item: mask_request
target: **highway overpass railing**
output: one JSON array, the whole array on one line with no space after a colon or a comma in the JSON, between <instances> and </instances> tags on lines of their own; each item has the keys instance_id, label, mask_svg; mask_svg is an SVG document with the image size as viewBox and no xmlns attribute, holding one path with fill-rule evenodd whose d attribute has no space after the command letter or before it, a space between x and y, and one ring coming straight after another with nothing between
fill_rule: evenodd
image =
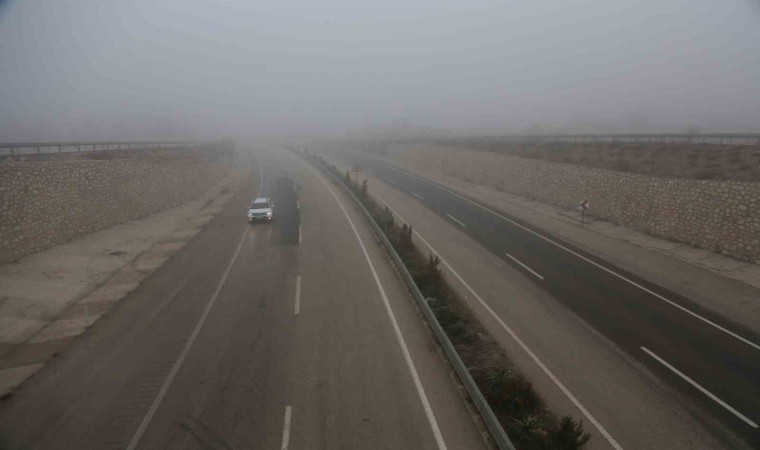
<instances>
[{"instance_id":1,"label":"highway overpass railing","mask_svg":"<svg viewBox=\"0 0 760 450\"><path fill-rule=\"evenodd\" d=\"M138 141L86 142L52 142L30 143L0 143L0 156L32 154L67 153L90 151L124 150L139 149L166 148L183 148L196 147L208 144L208 141L181 141Z\"/></svg>"},{"instance_id":2,"label":"highway overpass railing","mask_svg":"<svg viewBox=\"0 0 760 450\"><path fill-rule=\"evenodd\" d=\"M296 154L302 156L317 167L339 185L340 185L367 221L391 258L395 266L412 293L414 299L424 315L448 360L482 419L493 442L499 450L515 450L514 446L496 417L493 411L472 377L469 371L452 344L413 278L393 246L367 209L346 184L318 161L306 156L295 150Z\"/></svg>"}]
</instances>

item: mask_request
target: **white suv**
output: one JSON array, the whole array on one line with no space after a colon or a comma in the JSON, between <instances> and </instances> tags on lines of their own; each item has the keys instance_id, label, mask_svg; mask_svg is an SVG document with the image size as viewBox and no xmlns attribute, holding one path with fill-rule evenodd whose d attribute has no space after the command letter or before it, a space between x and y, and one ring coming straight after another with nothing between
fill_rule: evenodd
<instances>
[{"instance_id":1,"label":"white suv","mask_svg":"<svg viewBox=\"0 0 760 450\"><path fill-rule=\"evenodd\" d=\"M266 221L271 222L273 219L273 203L270 198L256 198L250 206L247 212L248 221L252 223L255 221Z\"/></svg>"}]
</instances>

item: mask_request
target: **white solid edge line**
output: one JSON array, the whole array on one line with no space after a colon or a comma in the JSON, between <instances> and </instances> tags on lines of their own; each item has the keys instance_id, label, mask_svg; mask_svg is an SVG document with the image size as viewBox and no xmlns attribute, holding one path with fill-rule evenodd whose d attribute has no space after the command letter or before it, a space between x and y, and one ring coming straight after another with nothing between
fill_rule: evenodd
<instances>
[{"instance_id":1,"label":"white solid edge line","mask_svg":"<svg viewBox=\"0 0 760 450\"><path fill-rule=\"evenodd\" d=\"M296 279L295 299L294 314L298 315L300 311L300 306L301 284L301 275L299 274Z\"/></svg>"},{"instance_id":2,"label":"white solid edge line","mask_svg":"<svg viewBox=\"0 0 760 450\"><path fill-rule=\"evenodd\" d=\"M289 446L290 434L292 408L289 404L285 409L283 432L282 439L281 450L288 450Z\"/></svg>"},{"instance_id":3,"label":"white solid edge line","mask_svg":"<svg viewBox=\"0 0 760 450\"><path fill-rule=\"evenodd\" d=\"M299 224L299 228L298 239L299 244L303 243L302 242L302 225Z\"/></svg>"},{"instance_id":4,"label":"white solid edge line","mask_svg":"<svg viewBox=\"0 0 760 450\"><path fill-rule=\"evenodd\" d=\"M425 199L416 193L412 192L412 196L413 195L421 200L423 200Z\"/></svg>"},{"instance_id":5,"label":"white solid edge line","mask_svg":"<svg viewBox=\"0 0 760 450\"><path fill-rule=\"evenodd\" d=\"M746 339L707 319L647 288L580 254L530 229L496 212L485 206L471 200L457 193L409 172L405 171L404 172L416 178L437 188L445 191L481 208L522 229L564 250L589 263L617 277L665 302L733 337L760 351L760 345ZM394 167L382 162L378 162L395 169L402 170Z\"/></svg>"},{"instance_id":6,"label":"white solid edge line","mask_svg":"<svg viewBox=\"0 0 760 450\"><path fill-rule=\"evenodd\" d=\"M368 264L379 291L396 337L409 370L419 397L435 438L437 445L440 450L446 450L447 448L436 420L430 404L400 329L381 282L367 251L356 228L347 211L336 194L327 183L314 169L310 167L317 177L332 195L340 207L353 231Z\"/></svg>"},{"instance_id":7,"label":"white solid edge line","mask_svg":"<svg viewBox=\"0 0 760 450\"><path fill-rule=\"evenodd\" d=\"M178 358L164 382L161 388L128 445L127 450L134 450L139 443L153 417L182 365L205 322L220 293L244 243L247 235L250 228L246 228L234 253L213 294Z\"/></svg>"},{"instance_id":8,"label":"white solid edge line","mask_svg":"<svg viewBox=\"0 0 760 450\"><path fill-rule=\"evenodd\" d=\"M453 216L447 213L446 216L447 216L451 219L456 222L463 227L466 227L466 225L462 222L457 219Z\"/></svg>"},{"instance_id":9,"label":"white solid edge line","mask_svg":"<svg viewBox=\"0 0 760 450\"><path fill-rule=\"evenodd\" d=\"M551 380L570 400L592 424L607 441L611 446L617 450L624 450L609 433L591 414L570 391L551 371L538 357L516 334L457 272L451 266L429 242L422 237L416 229L412 231L432 252L436 254L444 265L458 280L478 301L486 310L529 356L542 370ZM400 220L406 222L404 218L386 202L376 194L375 195L378 199L389 208L391 212L398 216Z\"/></svg>"},{"instance_id":10,"label":"white solid edge line","mask_svg":"<svg viewBox=\"0 0 760 450\"><path fill-rule=\"evenodd\" d=\"M528 271L535 276L544 281L544 277L539 274L525 264L520 261L508 253L506 253L507 258L508 257Z\"/></svg>"},{"instance_id":11,"label":"white solid edge line","mask_svg":"<svg viewBox=\"0 0 760 450\"><path fill-rule=\"evenodd\" d=\"M642 350L679 376L707 396L749 425L754 428L758 428L758 425L754 422L723 401L696 382L674 367L654 353L645 347L640 346L641 351Z\"/></svg>"},{"instance_id":12,"label":"white solid edge line","mask_svg":"<svg viewBox=\"0 0 760 450\"><path fill-rule=\"evenodd\" d=\"M300 201L297 200L296 202L296 206L297 210L300 210Z\"/></svg>"}]
</instances>

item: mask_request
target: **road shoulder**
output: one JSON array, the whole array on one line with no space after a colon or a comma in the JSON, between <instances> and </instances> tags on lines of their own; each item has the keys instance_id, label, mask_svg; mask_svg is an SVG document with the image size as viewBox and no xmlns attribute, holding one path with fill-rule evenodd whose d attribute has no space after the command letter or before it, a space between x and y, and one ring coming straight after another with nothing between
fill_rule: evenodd
<instances>
[{"instance_id":1,"label":"road shoulder","mask_svg":"<svg viewBox=\"0 0 760 450\"><path fill-rule=\"evenodd\" d=\"M230 201L248 174L246 170L234 168L218 183L201 196L180 206L112 227L29 256L18 261L0 266L0 289L3 293L0 311L0 396L8 395L49 360L67 347L77 336L85 331L197 234Z\"/></svg>"}]
</instances>

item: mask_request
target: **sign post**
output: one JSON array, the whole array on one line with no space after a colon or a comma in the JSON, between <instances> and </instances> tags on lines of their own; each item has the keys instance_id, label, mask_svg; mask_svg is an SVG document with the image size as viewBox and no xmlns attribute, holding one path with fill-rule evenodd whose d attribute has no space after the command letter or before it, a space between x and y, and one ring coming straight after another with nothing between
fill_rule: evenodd
<instances>
[{"instance_id":1,"label":"sign post","mask_svg":"<svg viewBox=\"0 0 760 450\"><path fill-rule=\"evenodd\" d=\"M362 170L361 166L357 163L351 168L352 173L353 171L355 175L355 182L358 186L358 173L362 171Z\"/></svg>"},{"instance_id":2,"label":"sign post","mask_svg":"<svg viewBox=\"0 0 760 450\"><path fill-rule=\"evenodd\" d=\"M582 212L582 220L581 224L583 228L585 224L585 215L586 211L589 207L590 202L587 200L582 200L580 203L580 208Z\"/></svg>"},{"instance_id":3,"label":"sign post","mask_svg":"<svg viewBox=\"0 0 760 450\"><path fill-rule=\"evenodd\" d=\"M448 167L448 161L445 159L441 159L440 164L439 162L439 167L441 167L441 172L443 181L445 182L445 174L446 176L445 168Z\"/></svg>"}]
</instances>

